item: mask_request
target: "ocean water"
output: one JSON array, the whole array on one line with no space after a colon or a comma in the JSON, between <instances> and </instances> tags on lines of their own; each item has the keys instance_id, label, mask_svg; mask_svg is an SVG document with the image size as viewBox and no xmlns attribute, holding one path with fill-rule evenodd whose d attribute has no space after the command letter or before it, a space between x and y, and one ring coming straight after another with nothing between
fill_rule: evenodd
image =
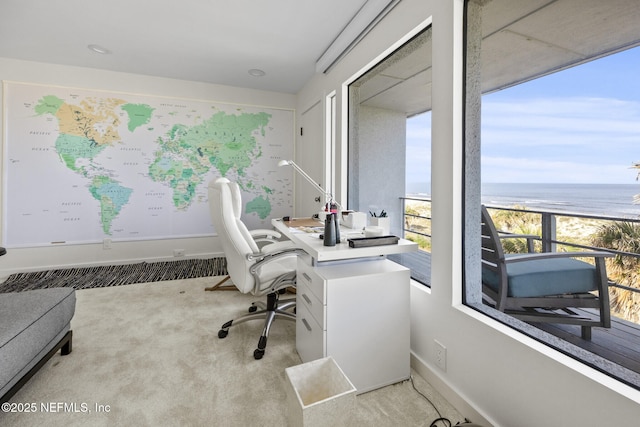
<instances>
[{"instance_id":1,"label":"ocean water","mask_svg":"<svg viewBox=\"0 0 640 427\"><path fill-rule=\"evenodd\" d=\"M557 212L585 214L621 218L640 219L640 204L633 204L634 195L640 194L640 184L556 184L484 183L482 187L481 202L486 205L509 207L516 205L528 208ZM427 182L422 185L407 186L412 194L430 195L430 187Z\"/></svg>"},{"instance_id":2,"label":"ocean water","mask_svg":"<svg viewBox=\"0 0 640 427\"><path fill-rule=\"evenodd\" d=\"M633 199L636 194L640 194L640 185L626 184L515 184L502 183L498 184L482 184L482 203L489 205L510 206L517 205L524 206L530 209L538 209L559 212L567 212L636 219L640 217L640 204L634 204Z\"/></svg>"}]
</instances>

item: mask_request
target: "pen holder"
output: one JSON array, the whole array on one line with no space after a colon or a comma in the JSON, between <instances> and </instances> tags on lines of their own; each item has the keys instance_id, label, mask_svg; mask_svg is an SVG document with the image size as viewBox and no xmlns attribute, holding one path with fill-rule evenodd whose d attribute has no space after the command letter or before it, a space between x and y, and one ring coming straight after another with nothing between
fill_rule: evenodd
<instances>
[{"instance_id":1,"label":"pen holder","mask_svg":"<svg viewBox=\"0 0 640 427\"><path fill-rule=\"evenodd\" d=\"M388 217L370 217L369 220L369 224L370 226L374 226L381 227L383 231L382 232L383 235L387 235L390 234L390 218Z\"/></svg>"}]
</instances>

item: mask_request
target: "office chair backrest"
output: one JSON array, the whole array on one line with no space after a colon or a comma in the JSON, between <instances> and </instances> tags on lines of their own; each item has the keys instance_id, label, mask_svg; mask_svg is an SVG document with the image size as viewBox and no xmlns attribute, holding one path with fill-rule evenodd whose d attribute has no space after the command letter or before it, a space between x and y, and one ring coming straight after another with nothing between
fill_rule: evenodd
<instances>
[{"instance_id":1,"label":"office chair backrest","mask_svg":"<svg viewBox=\"0 0 640 427\"><path fill-rule=\"evenodd\" d=\"M214 227L222 244L226 256L228 273L236 287L243 293L248 293L253 289L255 282L253 276L248 272L252 262L247 260L248 254L261 252L257 246L244 225L236 216L234 211L229 179L219 178L209 184L209 202L211 215Z\"/></svg>"},{"instance_id":2,"label":"office chair backrest","mask_svg":"<svg viewBox=\"0 0 640 427\"><path fill-rule=\"evenodd\" d=\"M234 212L235 215L238 220L240 219L242 212L242 198L240 189L239 185L235 182L229 182L228 185L230 189L231 193Z\"/></svg>"},{"instance_id":3,"label":"office chair backrest","mask_svg":"<svg viewBox=\"0 0 640 427\"><path fill-rule=\"evenodd\" d=\"M237 221L238 227L243 236L249 243L252 249L256 249L255 252L259 252L260 250L255 242L255 239L247 228L245 224L241 221L242 207L242 198L240 189L239 185L235 182L229 181L227 184L230 190L232 203L233 208L235 217Z\"/></svg>"}]
</instances>

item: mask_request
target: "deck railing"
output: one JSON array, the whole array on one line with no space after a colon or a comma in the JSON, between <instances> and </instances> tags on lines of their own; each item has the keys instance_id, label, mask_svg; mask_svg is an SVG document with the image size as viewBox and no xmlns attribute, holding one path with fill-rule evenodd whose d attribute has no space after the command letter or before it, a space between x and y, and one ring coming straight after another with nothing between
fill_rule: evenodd
<instances>
[{"instance_id":1,"label":"deck railing","mask_svg":"<svg viewBox=\"0 0 640 427\"><path fill-rule=\"evenodd\" d=\"M401 197L403 217L403 227L402 229L404 238L411 237L406 234L408 233L424 237L427 243L420 244L420 249L430 251L431 227L431 198L405 197ZM408 211L407 208L407 201L413 201L420 205L424 205L424 208L420 211L427 212L426 214L414 213L414 210Z\"/></svg>"},{"instance_id":2,"label":"deck railing","mask_svg":"<svg viewBox=\"0 0 640 427\"><path fill-rule=\"evenodd\" d=\"M540 235L541 249L544 253L557 251L558 247L566 247L609 252L621 257L640 258L640 253L629 252L593 246L573 241L559 240L557 226L559 218L564 217L572 219L594 220L604 224L618 222L640 223L640 219L621 218L610 216L603 216L565 212L553 212L535 209L527 209L486 205L491 211L506 211L540 215ZM420 244L422 250L430 252L431 224L431 199L427 197L408 197L401 197L403 216L403 237L415 240L415 236L421 236L429 241L426 245ZM627 290L636 293L640 293L640 288L623 285L610 281L609 286ZM408 204L412 205L408 211Z\"/></svg>"}]
</instances>

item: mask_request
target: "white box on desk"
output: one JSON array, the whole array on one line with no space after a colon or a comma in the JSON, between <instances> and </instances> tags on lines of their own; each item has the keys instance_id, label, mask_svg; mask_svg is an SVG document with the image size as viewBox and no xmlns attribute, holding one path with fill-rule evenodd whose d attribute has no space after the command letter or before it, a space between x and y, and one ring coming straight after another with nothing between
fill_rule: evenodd
<instances>
[{"instance_id":1,"label":"white box on desk","mask_svg":"<svg viewBox=\"0 0 640 427\"><path fill-rule=\"evenodd\" d=\"M367 218L367 214L360 212L347 212L349 213L342 212L342 225L348 228L358 230L362 230L366 226Z\"/></svg>"}]
</instances>

